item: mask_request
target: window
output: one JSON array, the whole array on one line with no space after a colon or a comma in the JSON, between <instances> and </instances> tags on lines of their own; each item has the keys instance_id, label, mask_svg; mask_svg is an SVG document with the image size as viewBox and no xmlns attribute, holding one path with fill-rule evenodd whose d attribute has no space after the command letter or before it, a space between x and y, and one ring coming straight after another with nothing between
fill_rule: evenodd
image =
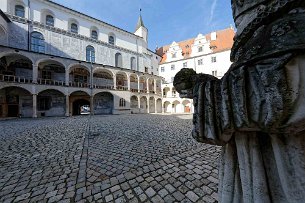
<instances>
[{"instance_id":1,"label":"window","mask_svg":"<svg viewBox=\"0 0 305 203\"><path fill-rule=\"evenodd\" d=\"M16 5L15 8L15 15L23 18L25 17L25 8L24 7L20 5Z\"/></svg>"},{"instance_id":2,"label":"window","mask_svg":"<svg viewBox=\"0 0 305 203\"><path fill-rule=\"evenodd\" d=\"M91 33L91 38L97 40L98 38L98 34L96 30L92 30Z\"/></svg>"},{"instance_id":3,"label":"window","mask_svg":"<svg viewBox=\"0 0 305 203\"><path fill-rule=\"evenodd\" d=\"M171 70L175 70L175 65L171 65Z\"/></svg>"},{"instance_id":4,"label":"window","mask_svg":"<svg viewBox=\"0 0 305 203\"><path fill-rule=\"evenodd\" d=\"M202 52L203 51L203 47L198 47L198 52Z\"/></svg>"},{"instance_id":5,"label":"window","mask_svg":"<svg viewBox=\"0 0 305 203\"><path fill-rule=\"evenodd\" d=\"M89 62L93 62L94 64L95 60L95 51L94 47L90 46L87 46L86 49L86 61Z\"/></svg>"},{"instance_id":6,"label":"window","mask_svg":"<svg viewBox=\"0 0 305 203\"><path fill-rule=\"evenodd\" d=\"M145 67L145 73L148 73L148 67Z\"/></svg>"},{"instance_id":7,"label":"window","mask_svg":"<svg viewBox=\"0 0 305 203\"><path fill-rule=\"evenodd\" d=\"M49 71L44 71L46 70L42 71L42 79L49 80L51 79L51 72Z\"/></svg>"},{"instance_id":8,"label":"window","mask_svg":"<svg viewBox=\"0 0 305 203\"><path fill-rule=\"evenodd\" d=\"M214 63L216 62L216 56L212 57L211 58L211 62Z\"/></svg>"},{"instance_id":9,"label":"window","mask_svg":"<svg viewBox=\"0 0 305 203\"><path fill-rule=\"evenodd\" d=\"M121 67L122 69L122 55L120 53L116 53L115 56L115 67Z\"/></svg>"},{"instance_id":10,"label":"window","mask_svg":"<svg viewBox=\"0 0 305 203\"><path fill-rule=\"evenodd\" d=\"M47 15L46 18L46 25L50 26L54 26L54 17L50 15Z\"/></svg>"},{"instance_id":11,"label":"window","mask_svg":"<svg viewBox=\"0 0 305 203\"><path fill-rule=\"evenodd\" d=\"M183 68L187 68L187 62L184 62L183 64Z\"/></svg>"},{"instance_id":12,"label":"window","mask_svg":"<svg viewBox=\"0 0 305 203\"><path fill-rule=\"evenodd\" d=\"M78 25L76 23L72 23L71 26L70 31L73 33L78 33Z\"/></svg>"},{"instance_id":13,"label":"window","mask_svg":"<svg viewBox=\"0 0 305 203\"><path fill-rule=\"evenodd\" d=\"M172 56L172 58L176 58L176 53L173 53Z\"/></svg>"},{"instance_id":14,"label":"window","mask_svg":"<svg viewBox=\"0 0 305 203\"><path fill-rule=\"evenodd\" d=\"M119 102L119 106L121 107L125 107L126 105L126 100L122 98L121 98Z\"/></svg>"},{"instance_id":15,"label":"window","mask_svg":"<svg viewBox=\"0 0 305 203\"><path fill-rule=\"evenodd\" d=\"M38 100L38 110L41 111L49 110L51 105L51 98L49 97L39 97Z\"/></svg>"},{"instance_id":16,"label":"window","mask_svg":"<svg viewBox=\"0 0 305 203\"><path fill-rule=\"evenodd\" d=\"M111 36L111 34L108 38L108 43L114 45L115 44L114 41L114 36Z\"/></svg>"},{"instance_id":17,"label":"window","mask_svg":"<svg viewBox=\"0 0 305 203\"><path fill-rule=\"evenodd\" d=\"M203 65L203 60L201 59L198 60L198 65Z\"/></svg>"},{"instance_id":18,"label":"window","mask_svg":"<svg viewBox=\"0 0 305 203\"><path fill-rule=\"evenodd\" d=\"M161 67L161 72L165 72L165 68L163 67Z\"/></svg>"},{"instance_id":19,"label":"window","mask_svg":"<svg viewBox=\"0 0 305 203\"><path fill-rule=\"evenodd\" d=\"M176 97L176 90L174 89L172 89L172 96L175 97Z\"/></svg>"},{"instance_id":20,"label":"window","mask_svg":"<svg viewBox=\"0 0 305 203\"><path fill-rule=\"evenodd\" d=\"M171 77L171 82L175 81L174 80L174 77Z\"/></svg>"},{"instance_id":21,"label":"window","mask_svg":"<svg viewBox=\"0 0 305 203\"><path fill-rule=\"evenodd\" d=\"M212 70L212 75L216 77L217 77L217 70L213 71Z\"/></svg>"},{"instance_id":22,"label":"window","mask_svg":"<svg viewBox=\"0 0 305 203\"><path fill-rule=\"evenodd\" d=\"M131 66L131 70L136 70L136 61L135 57L131 57L131 63L130 61Z\"/></svg>"},{"instance_id":23,"label":"window","mask_svg":"<svg viewBox=\"0 0 305 203\"><path fill-rule=\"evenodd\" d=\"M45 47L44 38L42 34L38 32L32 32L31 35L31 51L42 53L46 52L45 51Z\"/></svg>"}]
</instances>

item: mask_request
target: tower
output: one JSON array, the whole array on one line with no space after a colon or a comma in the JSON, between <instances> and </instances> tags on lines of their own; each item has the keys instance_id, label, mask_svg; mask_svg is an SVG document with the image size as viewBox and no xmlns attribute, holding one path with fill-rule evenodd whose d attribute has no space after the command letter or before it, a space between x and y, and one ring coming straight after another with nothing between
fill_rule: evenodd
<instances>
[{"instance_id":1,"label":"tower","mask_svg":"<svg viewBox=\"0 0 305 203\"><path fill-rule=\"evenodd\" d=\"M144 25L141 13L141 8L140 10L140 14L136 27L135 32L134 34L138 36L143 38L146 43L148 42L148 30Z\"/></svg>"}]
</instances>

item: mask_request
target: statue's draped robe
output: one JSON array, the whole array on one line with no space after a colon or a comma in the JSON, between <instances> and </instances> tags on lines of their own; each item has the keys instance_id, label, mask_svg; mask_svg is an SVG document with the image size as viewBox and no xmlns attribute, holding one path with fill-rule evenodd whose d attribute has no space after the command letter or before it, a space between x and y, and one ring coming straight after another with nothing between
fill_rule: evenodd
<instances>
[{"instance_id":1,"label":"statue's draped robe","mask_svg":"<svg viewBox=\"0 0 305 203\"><path fill-rule=\"evenodd\" d=\"M198 141L213 144L222 145L223 147L220 163L219 175L220 179L219 192L219 202L226 202L305 202L305 91L305 55L295 54L284 54L277 57L259 60L250 65L242 65L231 70L220 80L203 83L194 90L194 99L195 107L193 135Z\"/></svg>"}]
</instances>

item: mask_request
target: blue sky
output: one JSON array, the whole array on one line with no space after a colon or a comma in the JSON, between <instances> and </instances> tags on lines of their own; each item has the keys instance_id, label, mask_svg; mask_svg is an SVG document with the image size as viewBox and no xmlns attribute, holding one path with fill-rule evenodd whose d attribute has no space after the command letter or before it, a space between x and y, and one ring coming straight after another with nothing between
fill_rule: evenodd
<instances>
[{"instance_id":1,"label":"blue sky","mask_svg":"<svg viewBox=\"0 0 305 203\"><path fill-rule=\"evenodd\" d=\"M52 0L58 3L96 18L108 23L114 25L130 32L134 32L134 31L139 14L139 9L142 8L142 15L145 26L149 29L149 48L153 50L158 46L168 45L174 41L180 41L195 37L200 33L204 34L229 27L230 25L234 25L232 17L230 0L145 0L63 0Z\"/></svg>"}]
</instances>

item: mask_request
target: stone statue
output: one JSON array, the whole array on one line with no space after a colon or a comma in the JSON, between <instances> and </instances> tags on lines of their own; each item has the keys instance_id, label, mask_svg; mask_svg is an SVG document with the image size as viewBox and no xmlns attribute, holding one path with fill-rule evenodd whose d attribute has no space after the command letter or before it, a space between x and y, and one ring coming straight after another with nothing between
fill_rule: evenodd
<instances>
[{"instance_id":1,"label":"stone statue","mask_svg":"<svg viewBox=\"0 0 305 203\"><path fill-rule=\"evenodd\" d=\"M305 46L305 0L232 0L232 9L237 30L231 54L232 66L221 80L205 74L196 74L192 69L183 69L175 76L174 85L182 97L193 98L195 109L193 121L194 127L192 134L196 141L223 146L220 163L219 176L220 180L219 189L219 202L257 202L261 203L276 202L305 202Z\"/></svg>"}]
</instances>

